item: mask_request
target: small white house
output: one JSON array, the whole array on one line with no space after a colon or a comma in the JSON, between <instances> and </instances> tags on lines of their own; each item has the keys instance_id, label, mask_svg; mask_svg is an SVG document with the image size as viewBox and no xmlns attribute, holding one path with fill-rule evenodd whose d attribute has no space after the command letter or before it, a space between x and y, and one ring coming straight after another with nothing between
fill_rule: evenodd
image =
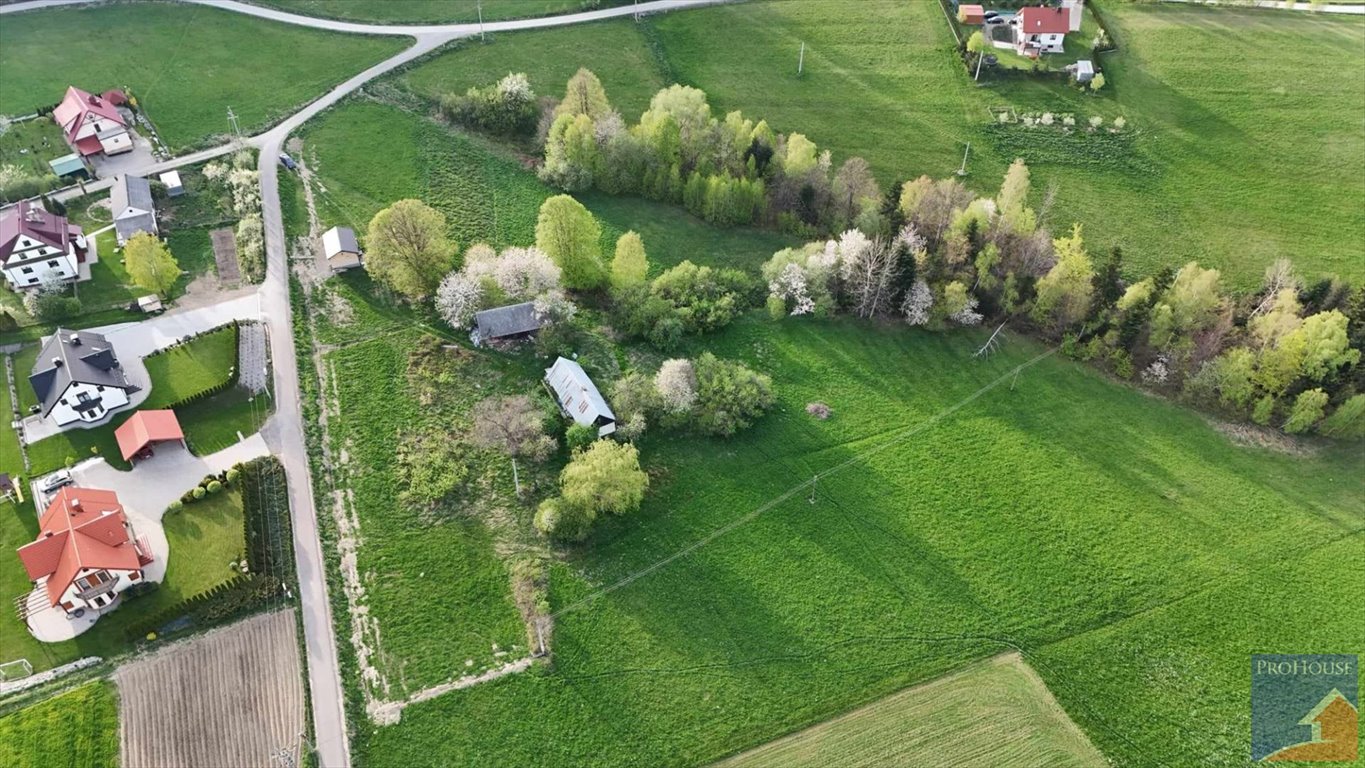
<instances>
[{"instance_id":1,"label":"small white house","mask_svg":"<svg viewBox=\"0 0 1365 768\"><path fill-rule=\"evenodd\" d=\"M338 272L360 266L362 262L362 256L354 230L348 227L333 227L324 233L322 240L324 253L327 263L333 272Z\"/></svg>"},{"instance_id":2,"label":"small white house","mask_svg":"<svg viewBox=\"0 0 1365 768\"><path fill-rule=\"evenodd\" d=\"M609 435L615 431L616 425L614 414L592 381L577 362L559 356L546 373L545 380L554 394L562 410L577 424L596 427L599 437Z\"/></svg>"},{"instance_id":3,"label":"small white house","mask_svg":"<svg viewBox=\"0 0 1365 768\"><path fill-rule=\"evenodd\" d=\"M19 548L18 553L30 580L42 590L48 604L69 614L86 610L101 611L114 605L123 591L144 580L143 568L154 560L149 541L137 536L116 494L112 491L68 486L58 491L40 518L40 532L36 540Z\"/></svg>"},{"instance_id":4,"label":"small white house","mask_svg":"<svg viewBox=\"0 0 1365 768\"><path fill-rule=\"evenodd\" d=\"M140 389L129 382L111 346L103 336L87 331L77 332L59 328L43 345L29 380L40 403L42 417L51 418L58 427L79 421L96 423L111 412L127 406L133 393Z\"/></svg>"},{"instance_id":5,"label":"small white house","mask_svg":"<svg viewBox=\"0 0 1365 768\"><path fill-rule=\"evenodd\" d=\"M140 232L155 235L159 234L154 203L149 182L144 177L126 174L116 176L110 194L111 208L118 245L122 246L132 237Z\"/></svg>"},{"instance_id":6,"label":"small white house","mask_svg":"<svg viewBox=\"0 0 1365 768\"><path fill-rule=\"evenodd\" d=\"M159 180L166 189L168 196L173 197L177 197L186 193L180 176L178 171L173 170L160 174Z\"/></svg>"},{"instance_id":7,"label":"small white house","mask_svg":"<svg viewBox=\"0 0 1365 768\"><path fill-rule=\"evenodd\" d=\"M74 280L79 274L79 264L85 259L87 243L81 228L68 223L66 217L48 212L40 205L31 200L21 202L0 216L0 270L11 286L17 289L36 287L51 275L62 281Z\"/></svg>"}]
</instances>

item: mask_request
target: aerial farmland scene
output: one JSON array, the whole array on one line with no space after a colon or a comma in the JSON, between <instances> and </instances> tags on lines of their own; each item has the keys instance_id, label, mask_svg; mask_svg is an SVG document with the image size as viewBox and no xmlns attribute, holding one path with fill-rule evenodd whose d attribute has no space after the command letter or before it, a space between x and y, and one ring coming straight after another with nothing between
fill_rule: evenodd
<instances>
[{"instance_id":1,"label":"aerial farmland scene","mask_svg":"<svg viewBox=\"0 0 1365 768\"><path fill-rule=\"evenodd\" d=\"M1365 765L1360 713L1365 601L1365 1L1331 0L0 0L0 768L693 768L1125 768Z\"/></svg>"}]
</instances>

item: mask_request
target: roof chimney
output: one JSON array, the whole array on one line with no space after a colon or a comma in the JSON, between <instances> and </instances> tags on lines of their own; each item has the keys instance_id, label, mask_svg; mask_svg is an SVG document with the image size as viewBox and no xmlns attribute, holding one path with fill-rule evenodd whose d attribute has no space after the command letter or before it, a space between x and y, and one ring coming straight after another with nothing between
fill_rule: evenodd
<instances>
[{"instance_id":1,"label":"roof chimney","mask_svg":"<svg viewBox=\"0 0 1365 768\"><path fill-rule=\"evenodd\" d=\"M52 365L55 367L61 367L63 364L63 360L59 357L52 357Z\"/></svg>"},{"instance_id":2,"label":"roof chimney","mask_svg":"<svg viewBox=\"0 0 1365 768\"><path fill-rule=\"evenodd\" d=\"M79 510L81 509L81 503L79 498L72 498L69 505L72 509Z\"/></svg>"},{"instance_id":3,"label":"roof chimney","mask_svg":"<svg viewBox=\"0 0 1365 768\"><path fill-rule=\"evenodd\" d=\"M69 341L72 346L80 346L81 340L78 334L74 333L70 335Z\"/></svg>"},{"instance_id":4,"label":"roof chimney","mask_svg":"<svg viewBox=\"0 0 1365 768\"><path fill-rule=\"evenodd\" d=\"M88 94L88 102L93 105L99 105L100 102L99 97L93 94Z\"/></svg>"}]
</instances>

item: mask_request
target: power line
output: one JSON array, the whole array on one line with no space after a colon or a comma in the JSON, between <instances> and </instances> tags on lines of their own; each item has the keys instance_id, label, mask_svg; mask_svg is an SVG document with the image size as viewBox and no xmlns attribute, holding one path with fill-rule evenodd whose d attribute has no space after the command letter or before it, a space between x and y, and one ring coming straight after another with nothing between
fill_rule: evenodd
<instances>
[{"instance_id":1,"label":"power line","mask_svg":"<svg viewBox=\"0 0 1365 768\"><path fill-rule=\"evenodd\" d=\"M814 488L820 477L828 477L872 455L925 431L963 408L1023 370L1049 357L1058 350L1054 347L1004 373L955 404L940 411L926 420L899 430L886 440L852 456L831 468L795 485L749 512L678 551L581 598L552 613L550 618L556 618L563 614L574 610L598 598L622 588L690 554L785 502L807 489L811 490L810 501L814 503Z\"/></svg>"}]
</instances>

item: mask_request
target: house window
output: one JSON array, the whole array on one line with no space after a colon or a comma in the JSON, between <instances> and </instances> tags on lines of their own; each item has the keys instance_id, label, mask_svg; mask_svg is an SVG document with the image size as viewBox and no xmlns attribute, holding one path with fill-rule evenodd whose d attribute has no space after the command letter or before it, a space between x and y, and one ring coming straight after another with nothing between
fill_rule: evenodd
<instances>
[{"instance_id":1,"label":"house window","mask_svg":"<svg viewBox=\"0 0 1365 768\"><path fill-rule=\"evenodd\" d=\"M79 403L84 403L89 401L92 397L86 392L82 391L77 393L77 398Z\"/></svg>"},{"instance_id":2,"label":"house window","mask_svg":"<svg viewBox=\"0 0 1365 768\"><path fill-rule=\"evenodd\" d=\"M585 413L589 402L583 401L580 405L578 411L581 413Z\"/></svg>"},{"instance_id":3,"label":"house window","mask_svg":"<svg viewBox=\"0 0 1365 768\"><path fill-rule=\"evenodd\" d=\"M32 267L26 266L21 269L22 274L31 274L33 270Z\"/></svg>"},{"instance_id":4,"label":"house window","mask_svg":"<svg viewBox=\"0 0 1365 768\"><path fill-rule=\"evenodd\" d=\"M55 260L50 260L47 264L48 268L49 267L55 268L59 266L59 262Z\"/></svg>"},{"instance_id":5,"label":"house window","mask_svg":"<svg viewBox=\"0 0 1365 768\"><path fill-rule=\"evenodd\" d=\"M77 586L82 590L91 589L113 581L113 578L105 571L101 570L93 573L77 581Z\"/></svg>"}]
</instances>

